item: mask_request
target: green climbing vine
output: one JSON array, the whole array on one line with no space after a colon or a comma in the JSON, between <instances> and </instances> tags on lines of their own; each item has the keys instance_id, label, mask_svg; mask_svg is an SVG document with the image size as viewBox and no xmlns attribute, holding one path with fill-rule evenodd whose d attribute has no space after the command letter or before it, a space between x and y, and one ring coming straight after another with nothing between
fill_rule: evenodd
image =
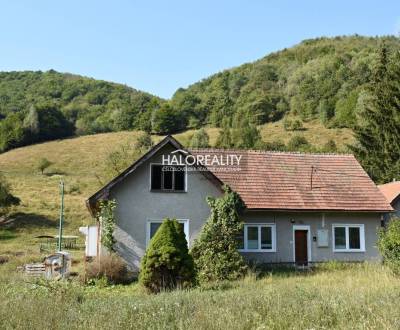
<instances>
[{"instance_id":1,"label":"green climbing vine","mask_svg":"<svg viewBox=\"0 0 400 330\"><path fill-rule=\"evenodd\" d=\"M101 200L100 203L100 209L97 216L101 226L101 242L103 246L107 248L108 251L113 251L114 249L115 240L113 235L114 231L115 223L114 210L116 206L116 200Z\"/></svg>"}]
</instances>

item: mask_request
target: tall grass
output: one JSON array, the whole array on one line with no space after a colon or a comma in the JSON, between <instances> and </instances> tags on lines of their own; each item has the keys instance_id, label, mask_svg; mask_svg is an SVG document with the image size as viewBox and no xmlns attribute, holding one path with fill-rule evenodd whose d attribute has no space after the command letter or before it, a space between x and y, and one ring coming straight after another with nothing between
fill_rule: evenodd
<instances>
[{"instance_id":1,"label":"tall grass","mask_svg":"<svg viewBox=\"0 0 400 330\"><path fill-rule=\"evenodd\" d=\"M280 275L273 273L260 279L252 276L240 281L207 288L162 293L155 296L144 294L138 285L120 286L101 289L94 287L84 287L75 283L34 284L8 278L0 282L0 328L7 329L109 329L316 329L398 329L400 325L400 280L392 276L388 270L379 265L359 264L346 269L323 270Z\"/></svg>"}]
</instances>

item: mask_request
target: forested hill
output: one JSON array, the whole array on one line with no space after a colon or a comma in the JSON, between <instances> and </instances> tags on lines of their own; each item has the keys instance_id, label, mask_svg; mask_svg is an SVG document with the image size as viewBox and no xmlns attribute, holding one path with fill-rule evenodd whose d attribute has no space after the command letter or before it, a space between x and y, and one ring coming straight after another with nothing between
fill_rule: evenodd
<instances>
[{"instance_id":1,"label":"forested hill","mask_svg":"<svg viewBox=\"0 0 400 330\"><path fill-rule=\"evenodd\" d=\"M347 37L323 38L306 40L293 47L273 53L257 61L221 72L192 85L185 89L179 89L172 98L172 106L187 113L187 122L196 125L208 123L212 126L221 126L223 117L233 118L236 113L240 117L247 116L258 124L276 120L288 113L300 116L304 120L319 118L326 127L352 127L356 118L357 104L363 101L363 90L371 77L371 69L377 56L377 49L383 41L389 49L400 48L400 39L395 37L371 37L349 36Z\"/></svg>"},{"instance_id":2,"label":"forested hill","mask_svg":"<svg viewBox=\"0 0 400 330\"><path fill-rule=\"evenodd\" d=\"M244 118L254 124L262 124L279 120L283 117L295 117L299 127L299 118L304 121L317 119L327 127L354 127L358 110L368 96L364 91L370 81L379 46L384 42L389 50L400 49L400 40L395 37L371 37L349 36L306 40L293 47L270 54L260 60L221 72L183 89L178 89L171 100L164 100L123 85L53 71L41 72L0 72L0 152L23 145L75 135L135 129L139 129L155 133L172 133L189 128L198 128L206 125L216 127L237 125Z\"/></svg>"},{"instance_id":3,"label":"forested hill","mask_svg":"<svg viewBox=\"0 0 400 330\"><path fill-rule=\"evenodd\" d=\"M158 107L162 100L154 96L123 85L50 70L46 72L37 71L5 72L0 72L0 152L15 147L36 142L56 139L76 134L86 134L144 128L149 121L152 110Z\"/></svg>"}]
</instances>

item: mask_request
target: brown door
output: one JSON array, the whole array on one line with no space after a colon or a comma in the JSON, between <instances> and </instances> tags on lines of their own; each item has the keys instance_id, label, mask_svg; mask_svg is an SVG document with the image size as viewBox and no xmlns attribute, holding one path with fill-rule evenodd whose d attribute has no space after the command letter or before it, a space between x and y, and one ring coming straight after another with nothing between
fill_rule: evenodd
<instances>
[{"instance_id":1,"label":"brown door","mask_svg":"<svg viewBox=\"0 0 400 330\"><path fill-rule=\"evenodd\" d=\"M295 230L295 259L296 265L307 265L308 261L308 242L307 235L308 231L306 230Z\"/></svg>"}]
</instances>

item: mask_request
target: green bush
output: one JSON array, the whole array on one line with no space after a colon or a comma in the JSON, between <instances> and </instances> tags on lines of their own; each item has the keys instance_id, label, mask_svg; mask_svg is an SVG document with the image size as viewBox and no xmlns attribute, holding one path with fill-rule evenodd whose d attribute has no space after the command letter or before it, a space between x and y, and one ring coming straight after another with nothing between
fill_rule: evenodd
<instances>
[{"instance_id":1,"label":"green bush","mask_svg":"<svg viewBox=\"0 0 400 330\"><path fill-rule=\"evenodd\" d=\"M208 148L209 146L209 136L203 127L201 129L195 132L192 137L190 141L190 148Z\"/></svg>"},{"instance_id":2,"label":"green bush","mask_svg":"<svg viewBox=\"0 0 400 330\"><path fill-rule=\"evenodd\" d=\"M308 151L311 147L310 143L308 141L304 136L299 135L295 135L288 141L287 148L290 151Z\"/></svg>"},{"instance_id":3,"label":"green bush","mask_svg":"<svg viewBox=\"0 0 400 330\"><path fill-rule=\"evenodd\" d=\"M244 210L244 204L239 195L231 190L228 186L224 186L225 194L221 197L216 199L212 198L207 198L211 209L211 214L204 227L199 237L195 242L191 251L193 256L197 272L198 279L200 283L204 283L212 281L234 280L243 276L248 269L243 258L238 251L238 244L236 238L241 232L243 225L238 215Z\"/></svg>"},{"instance_id":4,"label":"green bush","mask_svg":"<svg viewBox=\"0 0 400 330\"><path fill-rule=\"evenodd\" d=\"M302 121L298 119L292 120L286 117L285 117L283 121L283 126L286 131L297 131L302 130L304 129Z\"/></svg>"},{"instance_id":5,"label":"green bush","mask_svg":"<svg viewBox=\"0 0 400 330\"><path fill-rule=\"evenodd\" d=\"M283 121L283 126L286 131L292 130L291 129L292 125L292 121L289 118L285 117Z\"/></svg>"},{"instance_id":6,"label":"green bush","mask_svg":"<svg viewBox=\"0 0 400 330\"><path fill-rule=\"evenodd\" d=\"M395 274L400 275L400 218L390 220L388 227L380 231L379 239L378 244L379 249L383 257L385 262Z\"/></svg>"},{"instance_id":7,"label":"green bush","mask_svg":"<svg viewBox=\"0 0 400 330\"><path fill-rule=\"evenodd\" d=\"M19 205L20 201L20 199L11 194L11 187L9 183L6 180L2 173L0 173L0 215L7 212L8 207L15 205Z\"/></svg>"},{"instance_id":8,"label":"green bush","mask_svg":"<svg viewBox=\"0 0 400 330\"><path fill-rule=\"evenodd\" d=\"M175 220L165 219L151 240L144 256L141 262L141 267L139 277L139 282L151 292L156 293L165 290L170 290L178 287L183 288L188 287L192 285L195 277L194 266L193 260L188 250L186 239L182 226Z\"/></svg>"},{"instance_id":9,"label":"green bush","mask_svg":"<svg viewBox=\"0 0 400 330\"><path fill-rule=\"evenodd\" d=\"M292 126L292 130L295 131L302 130L304 129L302 121L301 121L298 119L297 119L293 121Z\"/></svg>"},{"instance_id":10,"label":"green bush","mask_svg":"<svg viewBox=\"0 0 400 330\"><path fill-rule=\"evenodd\" d=\"M45 170L50 167L53 163L46 158L41 158L38 162L36 166L37 170L41 172L42 176L43 175Z\"/></svg>"}]
</instances>

